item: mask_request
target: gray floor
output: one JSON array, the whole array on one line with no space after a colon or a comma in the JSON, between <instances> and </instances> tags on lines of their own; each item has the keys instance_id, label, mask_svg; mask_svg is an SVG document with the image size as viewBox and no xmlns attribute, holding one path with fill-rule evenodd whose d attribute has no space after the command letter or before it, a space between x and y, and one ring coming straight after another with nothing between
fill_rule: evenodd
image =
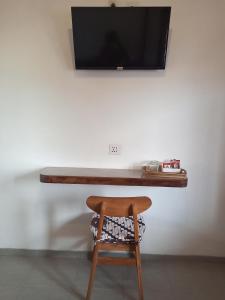
<instances>
[{"instance_id":1,"label":"gray floor","mask_svg":"<svg viewBox=\"0 0 225 300\"><path fill-rule=\"evenodd\" d=\"M90 263L83 254L76 257L68 256L42 257L35 256L9 255L0 255L0 300L61 300L84 299L90 266ZM145 299L156 300L218 300L225 300L225 265L224 261L180 258L166 257L144 257L142 262ZM119 300L123 299L130 300L138 299L137 292L137 286L135 268L123 266L99 266L97 271L94 290L92 299L104 299L109 300L114 299Z\"/></svg>"}]
</instances>

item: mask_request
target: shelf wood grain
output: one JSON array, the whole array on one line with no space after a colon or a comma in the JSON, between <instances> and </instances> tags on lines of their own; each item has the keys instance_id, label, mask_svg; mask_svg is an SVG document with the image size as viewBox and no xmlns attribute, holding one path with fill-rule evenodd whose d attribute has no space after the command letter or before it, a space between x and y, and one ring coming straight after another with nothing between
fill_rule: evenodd
<instances>
[{"instance_id":1,"label":"shelf wood grain","mask_svg":"<svg viewBox=\"0 0 225 300\"><path fill-rule=\"evenodd\" d=\"M40 174L40 181L43 183L73 184L86 184L109 185L134 186L147 186L170 187L186 187L188 182L187 174L171 174L167 175L162 173L150 175L145 175L142 170L128 169L112 169L90 168L57 167L49 167L42 170Z\"/></svg>"}]
</instances>

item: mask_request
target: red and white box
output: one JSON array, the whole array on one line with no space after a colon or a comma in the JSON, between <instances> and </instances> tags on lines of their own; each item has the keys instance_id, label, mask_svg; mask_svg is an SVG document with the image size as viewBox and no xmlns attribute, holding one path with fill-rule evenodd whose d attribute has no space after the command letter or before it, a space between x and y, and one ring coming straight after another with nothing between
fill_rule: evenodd
<instances>
[{"instance_id":1,"label":"red and white box","mask_svg":"<svg viewBox=\"0 0 225 300\"><path fill-rule=\"evenodd\" d=\"M165 172L176 173L180 173L181 169L180 168L180 160L174 159L170 159L172 160L167 160L163 162L162 163L162 171Z\"/></svg>"}]
</instances>

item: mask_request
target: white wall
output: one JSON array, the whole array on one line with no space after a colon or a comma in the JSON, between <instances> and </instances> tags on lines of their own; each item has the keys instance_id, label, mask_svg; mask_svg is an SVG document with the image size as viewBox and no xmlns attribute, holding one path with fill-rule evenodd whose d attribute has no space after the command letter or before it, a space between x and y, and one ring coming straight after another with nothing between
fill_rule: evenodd
<instances>
[{"instance_id":1,"label":"white wall","mask_svg":"<svg viewBox=\"0 0 225 300\"><path fill-rule=\"evenodd\" d=\"M91 194L108 195L149 195L153 201L153 207L145 215L148 228L142 245L144 253L179 254L193 254L225 256L225 162L224 158L225 150L224 134L225 126L225 0L204 0L138 1L115 1L121 5L172 5L172 15L167 67L165 71L74 71L70 8L74 5L108 5L110 1L22 0L1 0L0 21L0 232L0 247L8 248L85 250L90 248L90 235L88 229L89 212L85 204L86 197ZM188 189L67 185L52 185L39 183L39 170L47 166L66 166L130 168L144 160L169 158L180 158L189 175ZM118 143L122 145L122 156L108 156L108 143Z\"/></svg>"}]
</instances>

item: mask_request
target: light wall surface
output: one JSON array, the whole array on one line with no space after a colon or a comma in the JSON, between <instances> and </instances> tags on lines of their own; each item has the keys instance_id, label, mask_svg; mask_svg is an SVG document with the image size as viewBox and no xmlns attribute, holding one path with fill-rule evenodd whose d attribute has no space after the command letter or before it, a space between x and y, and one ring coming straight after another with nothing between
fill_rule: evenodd
<instances>
[{"instance_id":1,"label":"light wall surface","mask_svg":"<svg viewBox=\"0 0 225 300\"><path fill-rule=\"evenodd\" d=\"M125 196L146 195L152 198L153 206L145 215L147 228L142 245L142 253L225 256L225 73L225 0L115 1L117 5L131 5L144 6L167 5L172 6L171 24L166 71L75 71L74 66L70 7L78 5L109 5L110 1L22 0L0 0L0 208L0 248L7 248L81 250L90 250L91 238L88 226L91 214L85 203L87 197L94 194L98 195ZM50 166L96 167L101 168L132 168L147 160L154 159L160 160L173 157L182 159L182 166L188 170L189 183L187 188L116 187L109 186L40 184L39 173L42 168ZM122 144L121 156L108 155L108 147L110 143Z\"/></svg>"}]
</instances>

